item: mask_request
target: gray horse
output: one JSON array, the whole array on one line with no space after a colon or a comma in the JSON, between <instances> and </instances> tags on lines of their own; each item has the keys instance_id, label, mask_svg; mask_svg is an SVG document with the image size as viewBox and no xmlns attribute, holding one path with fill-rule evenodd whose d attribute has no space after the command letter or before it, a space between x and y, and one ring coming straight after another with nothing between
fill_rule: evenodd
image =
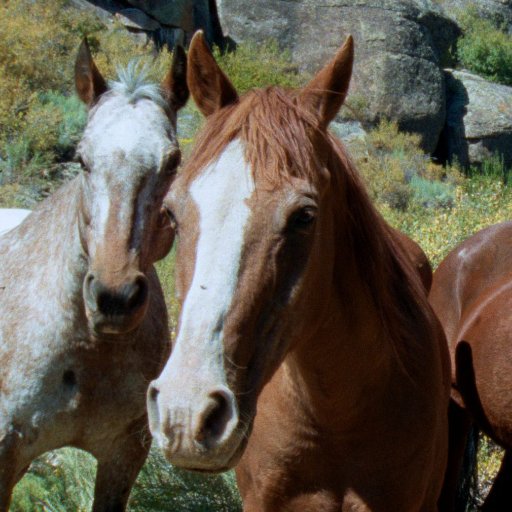
<instances>
[{"instance_id":1,"label":"gray horse","mask_svg":"<svg viewBox=\"0 0 512 512\"><path fill-rule=\"evenodd\" d=\"M148 453L150 444L145 405L145 394L149 381L157 376L170 351L166 307L153 263L164 256L172 246L173 232L162 202L180 160L176 134L176 112L188 99L184 50L176 50L172 67L160 86L148 83L133 67L126 68L117 82L107 85L84 42L79 51L75 68L75 81L79 96L89 107L88 122L77 152L84 171L41 204L16 227L0 236L0 512L8 509L12 489L35 457L49 450L65 446L78 447L94 455L98 462L93 511L124 511L131 487Z\"/></svg>"}]
</instances>

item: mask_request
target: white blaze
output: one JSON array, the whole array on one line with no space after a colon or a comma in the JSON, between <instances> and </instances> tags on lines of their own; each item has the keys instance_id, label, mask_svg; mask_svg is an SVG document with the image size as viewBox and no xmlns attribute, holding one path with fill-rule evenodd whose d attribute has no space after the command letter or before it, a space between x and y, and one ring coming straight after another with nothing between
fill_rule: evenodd
<instances>
[{"instance_id":1,"label":"white blaze","mask_svg":"<svg viewBox=\"0 0 512 512\"><path fill-rule=\"evenodd\" d=\"M225 316L231 305L237 282L245 230L251 212L246 202L254 190L254 182L240 142L235 141L229 144L218 160L204 171L191 185L190 192L199 212L199 234L196 251L195 269L191 285L183 306L180 331L176 342L176 348L171 359L175 361L184 356L194 368L203 367L210 372L208 380L215 375L221 382L225 382L223 358L223 325ZM192 343L195 349L189 351L186 347L187 343Z\"/></svg>"}]
</instances>

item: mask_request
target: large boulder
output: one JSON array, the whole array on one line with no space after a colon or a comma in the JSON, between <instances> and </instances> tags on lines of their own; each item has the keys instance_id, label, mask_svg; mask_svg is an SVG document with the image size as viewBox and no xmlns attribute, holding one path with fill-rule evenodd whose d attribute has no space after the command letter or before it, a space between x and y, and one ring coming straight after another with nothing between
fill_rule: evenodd
<instances>
[{"instance_id":1,"label":"large boulder","mask_svg":"<svg viewBox=\"0 0 512 512\"><path fill-rule=\"evenodd\" d=\"M202 29L209 43L222 47L225 43L218 17L215 0L71 0L71 5L80 9L86 9L93 12L106 23L115 16L127 29L136 34L144 34L153 39L158 46L168 45L171 49L175 43L186 43L197 29Z\"/></svg>"},{"instance_id":2,"label":"large boulder","mask_svg":"<svg viewBox=\"0 0 512 512\"><path fill-rule=\"evenodd\" d=\"M443 55L456 39L457 29L439 10L429 9L430 0L332 0L326 3L319 3L315 0L218 0L219 15L225 33L238 42L250 39L258 41L272 38L291 51L292 58L303 71L312 72L332 57L346 35L353 34L355 41L356 54L354 73L349 99L356 108L356 118L372 124L384 117L396 120L402 130L415 132L421 135L423 148L429 151L435 150L445 119L445 91L444 78L440 63Z\"/></svg>"},{"instance_id":3,"label":"large boulder","mask_svg":"<svg viewBox=\"0 0 512 512\"><path fill-rule=\"evenodd\" d=\"M194 31L194 3L200 9L208 8L208 0L168 0L164 1L156 0L127 0L127 3L139 9L163 25L178 27L188 32Z\"/></svg>"},{"instance_id":4,"label":"large boulder","mask_svg":"<svg viewBox=\"0 0 512 512\"><path fill-rule=\"evenodd\" d=\"M512 87L489 82L478 76L465 71L446 70L447 94L447 121L442 138L447 158L452 161L456 159L465 167L472 165L478 166L487 158L493 154L498 154L503 160L506 167L512 167Z\"/></svg>"}]
</instances>

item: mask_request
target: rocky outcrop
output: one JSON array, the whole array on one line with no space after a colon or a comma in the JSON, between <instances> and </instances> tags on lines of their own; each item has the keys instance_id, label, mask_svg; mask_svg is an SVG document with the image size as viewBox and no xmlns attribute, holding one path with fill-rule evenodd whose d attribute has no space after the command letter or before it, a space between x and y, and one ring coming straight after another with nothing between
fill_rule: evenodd
<instances>
[{"instance_id":1,"label":"rocky outcrop","mask_svg":"<svg viewBox=\"0 0 512 512\"><path fill-rule=\"evenodd\" d=\"M438 12L421 8L422 0L415 2L399 0L335 0L320 4L314 0L299 0L292 2L281 0L242 1L238 0L218 0L219 15L225 32L237 42L249 39L261 40L272 38L291 51L292 58L302 70L312 72L333 55L345 36L350 33L355 37L356 57L350 96L358 105L358 117L367 123L376 123L382 116L396 120L401 129L421 134L424 149L434 151L445 120L445 95L444 79L440 64L442 56L453 43L457 32L452 22Z\"/></svg>"},{"instance_id":2,"label":"rocky outcrop","mask_svg":"<svg viewBox=\"0 0 512 512\"><path fill-rule=\"evenodd\" d=\"M445 146L446 156L451 160L457 159L463 166L478 165L492 154L498 154L507 167L512 167L512 87L502 85L489 82L478 76L465 71L446 70L447 94L447 121L443 136Z\"/></svg>"},{"instance_id":3,"label":"rocky outcrop","mask_svg":"<svg viewBox=\"0 0 512 512\"><path fill-rule=\"evenodd\" d=\"M72 5L81 9L93 10L97 16L104 21L109 21L114 16L129 30L139 35L146 35L154 41L158 47L166 45L171 48L177 43L184 44L189 40L195 31L199 29L203 30L208 41L222 48L225 43L218 17L215 0L168 0L164 1L154 0L71 0Z\"/></svg>"}]
</instances>

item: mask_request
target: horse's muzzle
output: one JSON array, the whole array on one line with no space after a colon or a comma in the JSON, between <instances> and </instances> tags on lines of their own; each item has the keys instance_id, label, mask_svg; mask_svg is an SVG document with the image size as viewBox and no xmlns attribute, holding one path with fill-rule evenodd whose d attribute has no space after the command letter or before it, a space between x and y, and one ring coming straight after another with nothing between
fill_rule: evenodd
<instances>
[{"instance_id":1,"label":"horse's muzzle","mask_svg":"<svg viewBox=\"0 0 512 512\"><path fill-rule=\"evenodd\" d=\"M244 436L240 431L240 422L235 398L231 391L223 385L211 389L203 396L187 402L184 396L178 397L174 396L175 400L168 402L169 397L158 381L153 381L148 390L147 400L149 423L152 434L168 461L175 465L186 469L205 472L220 472L232 468L238 461L245 447Z\"/></svg>"},{"instance_id":2,"label":"horse's muzzle","mask_svg":"<svg viewBox=\"0 0 512 512\"><path fill-rule=\"evenodd\" d=\"M92 273L88 273L84 281L83 291L87 317L95 331L101 333L118 333L129 332L138 326L142 320L146 311L149 297L148 280L142 273L138 273L133 277L116 286L107 286Z\"/></svg>"}]
</instances>

